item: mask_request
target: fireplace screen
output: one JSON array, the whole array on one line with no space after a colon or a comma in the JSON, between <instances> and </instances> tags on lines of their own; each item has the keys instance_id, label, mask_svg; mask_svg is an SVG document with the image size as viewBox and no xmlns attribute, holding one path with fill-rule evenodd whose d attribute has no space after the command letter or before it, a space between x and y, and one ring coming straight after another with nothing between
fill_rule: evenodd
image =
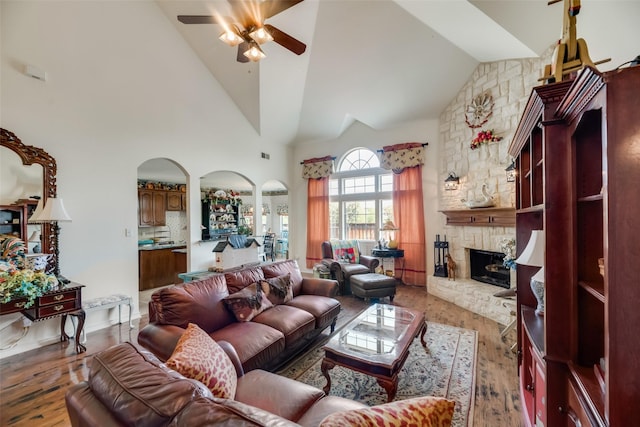
<instances>
[{"instance_id":1,"label":"fireplace screen","mask_svg":"<svg viewBox=\"0 0 640 427\"><path fill-rule=\"evenodd\" d=\"M503 263L504 255L503 253L480 250L469 249L470 263L470 268L471 278L475 280L508 289L510 288L510 272L508 268L504 267Z\"/></svg>"}]
</instances>

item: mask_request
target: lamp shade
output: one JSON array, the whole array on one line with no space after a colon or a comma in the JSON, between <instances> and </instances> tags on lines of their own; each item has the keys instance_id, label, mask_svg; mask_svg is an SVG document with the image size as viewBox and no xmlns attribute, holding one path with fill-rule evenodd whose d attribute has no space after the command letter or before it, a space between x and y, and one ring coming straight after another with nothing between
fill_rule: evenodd
<instances>
[{"instance_id":1,"label":"lamp shade","mask_svg":"<svg viewBox=\"0 0 640 427\"><path fill-rule=\"evenodd\" d=\"M516 263L531 266L542 267L544 264L544 251L545 241L544 230L532 230L531 236L527 245L519 257L515 261Z\"/></svg>"},{"instance_id":2,"label":"lamp shade","mask_svg":"<svg viewBox=\"0 0 640 427\"><path fill-rule=\"evenodd\" d=\"M38 202L35 210L31 216L28 220L28 223L34 223L38 222L38 219L42 212L44 207L44 201L41 197Z\"/></svg>"},{"instance_id":3,"label":"lamp shade","mask_svg":"<svg viewBox=\"0 0 640 427\"><path fill-rule=\"evenodd\" d=\"M71 221L71 218L67 212L64 206L62 198L48 198L45 204L44 208L42 212L37 218L35 222L43 223L50 222L56 222Z\"/></svg>"},{"instance_id":4,"label":"lamp shade","mask_svg":"<svg viewBox=\"0 0 640 427\"><path fill-rule=\"evenodd\" d=\"M394 223L390 220L389 220L387 221L386 221L381 229L383 231L392 231L397 230L397 228Z\"/></svg>"}]
</instances>

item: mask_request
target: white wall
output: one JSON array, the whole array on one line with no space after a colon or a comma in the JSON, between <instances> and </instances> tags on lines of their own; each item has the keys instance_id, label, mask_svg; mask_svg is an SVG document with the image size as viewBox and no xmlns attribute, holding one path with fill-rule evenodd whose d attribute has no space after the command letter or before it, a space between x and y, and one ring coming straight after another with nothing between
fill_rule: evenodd
<instances>
[{"instance_id":1,"label":"white wall","mask_svg":"<svg viewBox=\"0 0 640 427\"><path fill-rule=\"evenodd\" d=\"M438 226L438 201L437 197L439 145L438 138L438 120L418 120L392 129L375 130L357 121L339 137L333 140L308 142L294 148L293 160L295 164L294 186L291 190L294 199L299 201L295 209L290 212L292 222L289 240L296 249L289 257L298 258L301 269L306 269L306 215L307 181L295 179L302 176L302 167L299 163L305 159L330 155L336 157L336 164L348 152L355 148L364 147L375 151L387 145L409 142L428 142L429 146L425 147L425 163L423 169L423 182L426 244L427 248L427 267L433 258L433 247L431 243L434 239L435 231Z\"/></svg>"},{"instance_id":2,"label":"white wall","mask_svg":"<svg viewBox=\"0 0 640 427\"><path fill-rule=\"evenodd\" d=\"M153 2L1 1L1 126L13 132L26 144L41 147L58 160L57 189L74 221L62 224L60 240L62 274L84 285L83 299L125 292L138 300L137 223L137 167L149 158L168 158L177 162L188 173L189 223L200 225L200 177L214 170L233 170L249 178L260 186L271 178L288 183L289 152L285 147L259 136ZM26 337L13 349L0 352L3 357L57 341L59 325L55 320L34 324ZM200 237L199 225L189 229L192 271L211 263L211 244L197 244ZM27 63L47 71L48 79L44 82L26 76L22 71ZM86 325L89 332L107 324L106 313L92 312ZM259 154L269 148L271 159L267 167ZM125 237L125 229L131 230L131 236Z\"/></svg>"}]
</instances>

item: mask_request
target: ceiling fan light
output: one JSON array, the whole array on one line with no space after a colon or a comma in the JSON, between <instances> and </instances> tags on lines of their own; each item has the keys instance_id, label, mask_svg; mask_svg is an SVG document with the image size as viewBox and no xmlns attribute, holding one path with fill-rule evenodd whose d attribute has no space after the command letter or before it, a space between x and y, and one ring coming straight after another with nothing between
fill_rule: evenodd
<instances>
[{"instance_id":1,"label":"ceiling fan light","mask_svg":"<svg viewBox=\"0 0 640 427\"><path fill-rule=\"evenodd\" d=\"M255 62L259 61L267 56L264 53L260 48L256 42L252 42L248 45L251 46L242 54L245 56L250 60L254 62Z\"/></svg>"},{"instance_id":2,"label":"ceiling fan light","mask_svg":"<svg viewBox=\"0 0 640 427\"><path fill-rule=\"evenodd\" d=\"M238 35L233 29L229 28L219 36L219 39L226 44L232 47L238 45L244 41L243 38Z\"/></svg>"},{"instance_id":3,"label":"ceiling fan light","mask_svg":"<svg viewBox=\"0 0 640 427\"><path fill-rule=\"evenodd\" d=\"M259 44L263 44L267 42L269 42L273 40L273 38L269 32L263 27L259 27L251 32L249 34L252 39Z\"/></svg>"}]
</instances>

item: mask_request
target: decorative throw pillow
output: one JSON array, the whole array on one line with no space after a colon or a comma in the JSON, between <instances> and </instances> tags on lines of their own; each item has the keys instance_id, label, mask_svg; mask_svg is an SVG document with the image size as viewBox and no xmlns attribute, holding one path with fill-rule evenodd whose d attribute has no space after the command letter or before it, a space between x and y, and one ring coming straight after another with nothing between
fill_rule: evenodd
<instances>
[{"instance_id":1,"label":"decorative throw pillow","mask_svg":"<svg viewBox=\"0 0 640 427\"><path fill-rule=\"evenodd\" d=\"M291 281L291 274L287 272L287 274L273 278L267 278L265 281L269 287L269 291L267 296L269 300L273 305L284 304L293 299L293 291Z\"/></svg>"},{"instance_id":2,"label":"decorative throw pillow","mask_svg":"<svg viewBox=\"0 0 640 427\"><path fill-rule=\"evenodd\" d=\"M356 240L331 240L332 249L334 259L341 262L345 262L358 264L360 256L358 249L358 245Z\"/></svg>"},{"instance_id":3,"label":"decorative throw pillow","mask_svg":"<svg viewBox=\"0 0 640 427\"><path fill-rule=\"evenodd\" d=\"M234 399L237 386L237 373L232 361L223 349L204 331L195 324L189 323L187 328L179 340L173 353L166 363L168 367L178 372L186 377L200 381L209 388L214 396L221 398Z\"/></svg>"},{"instance_id":4,"label":"decorative throw pillow","mask_svg":"<svg viewBox=\"0 0 640 427\"><path fill-rule=\"evenodd\" d=\"M321 421L320 427L341 427L347 425L351 427L405 426L446 427L451 426L455 402L443 398L433 397L421 397L392 402L367 408L337 412L329 415Z\"/></svg>"},{"instance_id":5,"label":"decorative throw pillow","mask_svg":"<svg viewBox=\"0 0 640 427\"><path fill-rule=\"evenodd\" d=\"M263 311L273 306L267 297L269 290L269 284L262 281L260 282L254 282L241 290L224 298L224 301L228 308L232 311L239 322L247 322Z\"/></svg>"}]
</instances>

